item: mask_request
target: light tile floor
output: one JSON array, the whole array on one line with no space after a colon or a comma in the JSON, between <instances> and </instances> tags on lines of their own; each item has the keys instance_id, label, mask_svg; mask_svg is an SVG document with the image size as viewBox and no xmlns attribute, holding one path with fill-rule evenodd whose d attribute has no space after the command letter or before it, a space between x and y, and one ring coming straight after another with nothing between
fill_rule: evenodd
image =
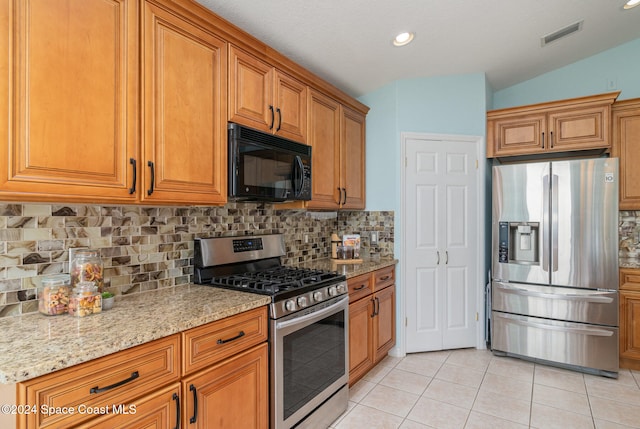
<instances>
[{"instance_id":1,"label":"light tile floor","mask_svg":"<svg viewBox=\"0 0 640 429\"><path fill-rule=\"evenodd\" d=\"M463 349L458 350L411 354L403 358L387 357L350 389L350 400L348 409L330 428L349 429L399 428L403 429L436 428L499 429L506 428L566 429L607 429L640 428L640 371L621 370L617 380L557 368L506 357L497 357L487 350Z\"/></svg>"}]
</instances>

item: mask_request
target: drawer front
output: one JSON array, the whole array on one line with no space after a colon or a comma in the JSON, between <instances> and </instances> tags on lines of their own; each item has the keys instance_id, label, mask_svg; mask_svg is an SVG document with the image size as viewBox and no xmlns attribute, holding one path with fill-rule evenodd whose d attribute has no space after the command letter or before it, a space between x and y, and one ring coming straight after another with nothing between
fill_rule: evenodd
<instances>
[{"instance_id":1,"label":"drawer front","mask_svg":"<svg viewBox=\"0 0 640 429\"><path fill-rule=\"evenodd\" d=\"M640 291L640 269L620 269L620 290L629 290Z\"/></svg>"},{"instance_id":2,"label":"drawer front","mask_svg":"<svg viewBox=\"0 0 640 429\"><path fill-rule=\"evenodd\" d=\"M368 274L357 276L348 280L349 298L350 302L354 302L361 298L365 297L373 292L373 285L372 276Z\"/></svg>"},{"instance_id":3,"label":"drawer front","mask_svg":"<svg viewBox=\"0 0 640 429\"><path fill-rule=\"evenodd\" d=\"M390 285L395 283L395 266L385 268L381 269L374 272L375 279L374 280L374 291L378 291Z\"/></svg>"},{"instance_id":4,"label":"drawer front","mask_svg":"<svg viewBox=\"0 0 640 429\"><path fill-rule=\"evenodd\" d=\"M262 342L268 341L268 321L267 306L252 310L242 313L183 332L183 358L182 373L185 375L216 363L219 361Z\"/></svg>"},{"instance_id":5,"label":"drawer front","mask_svg":"<svg viewBox=\"0 0 640 429\"><path fill-rule=\"evenodd\" d=\"M37 428L56 427L69 427L103 414L100 410L111 412L113 408L125 404L131 404L134 400L171 382L179 381L180 376L180 335L176 334L171 336L78 365L18 384L18 403L37 407L39 413L19 416L20 427Z\"/></svg>"}]
</instances>

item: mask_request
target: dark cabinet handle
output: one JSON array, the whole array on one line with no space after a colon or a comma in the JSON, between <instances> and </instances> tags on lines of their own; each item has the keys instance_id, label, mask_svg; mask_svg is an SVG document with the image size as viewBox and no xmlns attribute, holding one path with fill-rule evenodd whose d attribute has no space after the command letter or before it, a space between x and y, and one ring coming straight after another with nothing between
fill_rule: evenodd
<instances>
[{"instance_id":1,"label":"dark cabinet handle","mask_svg":"<svg viewBox=\"0 0 640 429\"><path fill-rule=\"evenodd\" d=\"M381 281L385 281L390 279L392 277L389 275L387 275L378 279Z\"/></svg>"},{"instance_id":2,"label":"dark cabinet handle","mask_svg":"<svg viewBox=\"0 0 640 429\"><path fill-rule=\"evenodd\" d=\"M275 121L274 114L274 109L272 105L270 105L269 108L271 115L271 122L269 128L271 130L273 129L274 125L274 119Z\"/></svg>"},{"instance_id":3,"label":"dark cabinet handle","mask_svg":"<svg viewBox=\"0 0 640 429\"><path fill-rule=\"evenodd\" d=\"M217 344L224 344L229 342L234 341L244 336L245 334L245 332L244 331L240 331L238 335L234 337L224 340L223 339L219 339L217 340Z\"/></svg>"},{"instance_id":4,"label":"dark cabinet handle","mask_svg":"<svg viewBox=\"0 0 640 429\"><path fill-rule=\"evenodd\" d=\"M276 129L276 132L280 130L281 129L282 119L282 114L280 108L277 108L276 112L278 113L278 125Z\"/></svg>"},{"instance_id":5,"label":"dark cabinet handle","mask_svg":"<svg viewBox=\"0 0 640 429\"><path fill-rule=\"evenodd\" d=\"M132 373L130 377L124 380L118 382L111 385L100 388L99 386L94 387L90 389L90 394L95 394L100 393L119 387L136 379L140 376L139 375L138 371L136 371Z\"/></svg>"},{"instance_id":6,"label":"dark cabinet handle","mask_svg":"<svg viewBox=\"0 0 640 429\"><path fill-rule=\"evenodd\" d=\"M544 140L545 134L546 133L542 132L542 149L544 149L545 145Z\"/></svg>"},{"instance_id":7,"label":"dark cabinet handle","mask_svg":"<svg viewBox=\"0 0 640 429\"><path fill-rule=\"evenodd\" d=\"M553 148L553 131L550 131L550 148Z\"/></svg>"},{"instance_id":8,"label":"dark cabinet handle","mask_svg":"<svg viewBox=\"0 0 640 429\"><path fill-rule=\"evenodd\" d=\"M176 416L177 414L176 420L176 424L174 428L175 429L180 429L180 416L181 418L180 402L179 395L175 393L173 393L172 399L175 401L176 405Z\"/></svg>"},{"instance_id":9,"label":"dark cabinet handle","mask_svg":"<svg viewBox=\"0 0 640 429\"><path fill-rule=\"evenodd\" d=\"M194 411L192 416L189 421L192 424L196 422L197 418L197 407L198 409L197 393L196 388L192 383L189 388L189 390L193 393Z\"/></svg>"},{"instance_id":10,"label":"dark cabinet handle","mask_svg":"<svg viewBox=\"0 0 640 429\"><path fill-rule=\"evenodd\" d=\"M376 307L375 314L376 316L379 315L380 305L380 301L378 297L375 297Z\"/></svg>"},{"instance_id":11,"label":"dark cabinet handle","mask_svg":"<svg viewBox=\"0 0 640 429\"><path fill-rule=\"evenodd\" d=\"M347 200L347 192L346 188L343 188L344 192L344 199L343 204L346 204Z\"/></svg>"},{"instance_id":12,"label":"dark cabinet handle","mask_svg":"<svg viewBox=\"0 0 640 429\"><path fill-rule=\"evenodd\" d=\"M150 167L151 171L151 178L150 187L147 191L147 195L151 195L154 191L155 181L155 167L153 162L152 161L148 161L148 166Z\"/></svg>"},{"instance_id":13,"label":"dark cabinet handle","mask_svg":"<svg viewBox=\"0 0 640 429\"><path fill-rule=\"evenodd\" d=\"M376 304L375 297L374 299L372 296L371 301L373 304L373 310L370 316L371 318L375 317L377 313L376 312Z\"/></svg>"},{"instance_id":14,"label":"dark cabinet handle","mask_svg":"<svg viewBox=\"0 0 640 429\"><path fill-rule=\"evenodd\" d=\"M129 194L133 194L136 192L137 172L136 160L134 158L130 158L130 163L132 166L133 170L133 174L132 185L129 189Z\"/></svg>"},{"instance_id":15,"label":"dark cabinet handle","mask_svg":"<svg viewBox=\"0 0 640 429\"><path fill-rule=\"evenodd\" d=\"M364 289L366 286L366 284L363 284L359 286L354 288L354 289L352 290L357 291Z\"/></svg>"},{"instance_id":16,"label":"dark cabinet handle","mask_svg":"<svg viewBox=\"0 0 640 429\"><path fill-rule=\"evenodd\" d=\"M339 192L339 197L338 204L342 204L342 189L343 188L339 187L337 189Z\"/></svg>"}]
</instances>

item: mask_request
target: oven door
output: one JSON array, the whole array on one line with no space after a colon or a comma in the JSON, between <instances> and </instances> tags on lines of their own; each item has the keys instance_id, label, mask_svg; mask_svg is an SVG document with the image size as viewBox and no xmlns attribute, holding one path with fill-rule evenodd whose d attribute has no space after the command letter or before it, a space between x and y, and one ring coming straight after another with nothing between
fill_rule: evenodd
<instances>
[{"instance_id":1,"label":"oven door","mask_svg":"<svg viewBox=\"0 0 640 429\"><path fill-rule=\"evenodd\" d=\"M289 428L298 423L348 383L348 295L343 295L281 319L271 321L272 342L271 353L271 428ZM344 399L343 409L332 404L332 412L337 413L336 418L347 409L348 398Z\"/></svg>"}]
</instances>

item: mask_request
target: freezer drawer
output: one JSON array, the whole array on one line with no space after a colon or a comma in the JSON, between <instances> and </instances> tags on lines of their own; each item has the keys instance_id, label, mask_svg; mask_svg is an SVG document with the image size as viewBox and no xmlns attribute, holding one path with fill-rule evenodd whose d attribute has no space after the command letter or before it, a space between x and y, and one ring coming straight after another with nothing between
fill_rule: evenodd
<instances>
[{"instance_id":1,"label":"freezer drawer","mask_svg":"<svg viewBox=\"0 0 640 429\"><path fill-rule=\"evenodd\" d=\"M618 291L614 290L601 291L590 289L582 289L542 286L516 283L508 283L493 281L492 286L492 310L529 316L601 325L618 326Z\"/></svg>"},{"instance_id":2,"label":"freezer drawer","mask_svg":"<svg viewBox=\"0 0 640 429\"><path fill-rule=\"evenodd\" d=\"M618 329L613 327L606 327L575 323L563 322L501 313L492 311L492 349L531 358L554 362L561 364L595 369L599 371L618 372Z\"/></svg>"}]
</instances>

